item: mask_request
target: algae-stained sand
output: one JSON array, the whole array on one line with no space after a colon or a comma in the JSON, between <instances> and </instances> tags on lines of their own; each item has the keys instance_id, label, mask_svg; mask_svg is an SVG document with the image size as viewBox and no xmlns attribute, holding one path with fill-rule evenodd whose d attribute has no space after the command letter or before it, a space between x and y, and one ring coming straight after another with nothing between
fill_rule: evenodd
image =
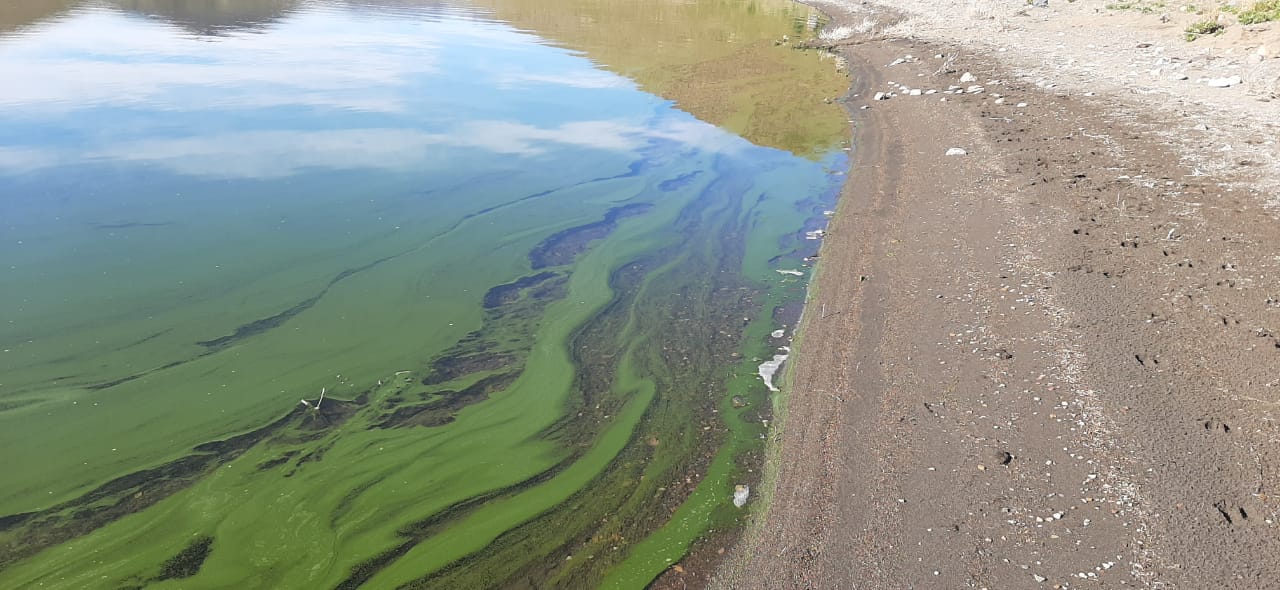
<instances>
[{"instance_id":1,"label":"algae-stained sand","mask_svg":"<svg viewBox=\"0 0 1280 590\"><path fill-rule=\"evenodd\" d=\"M64 588L643 586L709 531L730 527L743 514L730 503L734 484L748 482L770 407L754 365L773 352L774 308L801 295L805 278L789 274L815 246L803 232L829 203L843 167L838 108L795 88L840 88L834 64L773 42L811 29L810 12L786 2L708 3L679 31L700 53L613 54L602 41L575 47L572 28L547 28L504 15L503 9L409 3L265 2L236 9L254 19L126 4L58 6L0 37L0 70L31 83L0 97L0 290L0 471L0 586ZM720 77L725 102L674 97L642 73L704 67L735 55L762 55L793 66ZM759 96L784 88L806 109L777 118ZM581 7L543 3L543 17Z\"/></svg>"}]
</instances>

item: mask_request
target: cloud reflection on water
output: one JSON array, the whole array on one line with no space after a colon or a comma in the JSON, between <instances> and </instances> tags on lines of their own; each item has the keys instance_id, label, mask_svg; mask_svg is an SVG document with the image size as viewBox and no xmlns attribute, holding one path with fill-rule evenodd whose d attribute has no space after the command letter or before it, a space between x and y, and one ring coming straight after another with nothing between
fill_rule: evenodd
<instances>
[{"instance_id":1,"label":"cloud reflection on water","mask_svg":"<svg viewBox=\"0 0 1280 590\"><path fill-rule=\"evenodd\" d=\"M555 150L556 145L622 152L634 151L655 140L671 141L687 149L730 151L744 146L741 139L718 129L683 117L667 119L652 127L607 120L570 122L550 129L507 121L477 121L465 123L445 133L429 133L407 129L377 128L318 131L253 131L174 139L152 139L118 144L79 156L91 159L159 165L175 173L207 177L266 179L290 176L311 169L367 169L408 170L432 158L434 148L470 148L514 156L538 156ZM0 166L4 166L4 152L0 152Z\"/></svg>"},{"instance_id":2,"label":"cloud reflection on water","mask_svg":"<svg viewBox=\"0 0 1280 590\"><path fill-rule=\"evenodd\" d=\"M430 74L439 67L433 39L409 31L397 33L351 27L343 30L325 14L303 14L295 25L271 35L228 37L213 45L197 39L176 37L163 26L131 26L129 36L119 37L121 15L101 11L63 22L39 34L39 43L10 42L0 46L0 79L23 81L9 86L0 96L0 116L11 113L52 114L105 106L133 106L161 110L198 110L212 108L255 108L292 105L395 112L403 110L404 102L396 96L372 101L367 96L370 89L402 86L410 77Z\"/></svg>"},{"instance_id":3,"label":"cloud reflection on water","mask_svg":"<svg viewBox=\"0 0 1280 590\"><path fill-rule=\"evenodd\" d=\"M406 170L449 158L448 148L478 149L501 155L536 156L563 147L626 152L660 139L705 149L730 150L740 139L678 112L666 112L659 121L617 120L611 101L631 102L650 112L661 101L637 92L631 80L595 68L561 49L530 43L532 36L498 23L452 18L381 19L381 13L353 13L331 6L293 12L288 25L270 33L221 36L216 41L175 35L167 25L138 22L111 10L88 11L46 28L35 43L18 38L0 41L0 79L23 80L0 95L0 175L95 162L154 165L178 174L220 178L281 178L314 168ZM555 108L572 92L576 109ZM598 100L582 103L581 92L601 93ZM502 97L507 92L520 93L520 99ZM477 119L457 122L459 114Z\"/></svg>"}]
</instances>

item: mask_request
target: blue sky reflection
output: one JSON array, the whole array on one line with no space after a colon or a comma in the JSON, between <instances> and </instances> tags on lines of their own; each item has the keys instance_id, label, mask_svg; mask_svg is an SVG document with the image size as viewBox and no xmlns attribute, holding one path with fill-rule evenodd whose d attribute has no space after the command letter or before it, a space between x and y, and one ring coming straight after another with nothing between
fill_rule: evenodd
<instances>
[{"instance_id":1,"label":"blue sky reflection","mask_svg":"<svg viewBox=\"0 0 1280 590\"><path fill-rule=\"evenodd\" d=\"M442 150L483 150L496 154L533 157L561 147L628 152L655 140L674 141L697 149L724 150L742 146L742 140L673 109L663 100L638 91L632 81L592 67L586 59L502 24L439 11L410 19L315 5L289 15L286 26L209 38L180 34L170 25L108 10L89 10L43 26L34 34L0 39L0 78L21 81L0 94L0 176L82 165L152 165L176 174L228 178L280 178L309 169L407 169L440 159Z\"/></svg>"}]
</instances>

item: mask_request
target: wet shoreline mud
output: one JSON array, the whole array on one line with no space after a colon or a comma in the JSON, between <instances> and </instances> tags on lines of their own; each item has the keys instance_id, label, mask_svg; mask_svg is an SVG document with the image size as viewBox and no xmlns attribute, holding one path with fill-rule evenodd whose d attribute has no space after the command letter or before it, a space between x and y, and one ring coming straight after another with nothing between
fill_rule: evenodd
<instances>
[{"instance_id":1,"label":"wet shoreline mud","mask_svg":"<svg viewBox=\"0 0 1280 590\"><path fill-rule=\"evenodd\" d=\"M1169 130L1194 124L1118 95L1099 96L1046 82L1012 55L1005 58L945 36L914 36L891 6L822 3L838 27L864 30L826 45L847 59L853 86L843 100L852 115L855 150L848 181L823 246L786 389L786 416L769 459L778 476L745 539L729 549L713 574L680 574L715 588L889 588L1266 587L1280 576L1276 564L1280 443L1274 368L1279 365L1277 226L1265 189L1275 180L1265 168L1240 165L1222 172L1199 163L1220 156L1195 151ZM1273 144L1244 130L1223 136L1261 150ZM1259 104L1260 120L1274 119L1274 106Z\"/></svg>"}]
</instances>

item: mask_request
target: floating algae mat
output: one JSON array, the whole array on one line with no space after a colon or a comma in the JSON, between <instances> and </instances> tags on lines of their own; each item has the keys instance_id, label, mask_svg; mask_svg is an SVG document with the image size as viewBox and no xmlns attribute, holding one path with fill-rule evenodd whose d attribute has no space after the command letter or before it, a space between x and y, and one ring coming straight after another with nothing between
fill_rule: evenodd
<instances>
[{"instance_id":1,"label":"floating algae mat","mask_svg":"<svg viewBox=\"0 0 1280 590\"><path fill-rule=\"evenodd\" d=\"M816 241L804 239L834 200L844 163L842 112L826 101L845 85L833 62L778 42L810 35L818 20L810 10L784 1L483 0L479 5L400 0L244 0L220 2L19 0L0 17L0 256L0 588L308 588L643 587L690 552L725 540L753 508L733 506L734 486L756 484L771 398L756 369L786 342L769 334L794 322Z\"/></svg>"}]
</instances>

